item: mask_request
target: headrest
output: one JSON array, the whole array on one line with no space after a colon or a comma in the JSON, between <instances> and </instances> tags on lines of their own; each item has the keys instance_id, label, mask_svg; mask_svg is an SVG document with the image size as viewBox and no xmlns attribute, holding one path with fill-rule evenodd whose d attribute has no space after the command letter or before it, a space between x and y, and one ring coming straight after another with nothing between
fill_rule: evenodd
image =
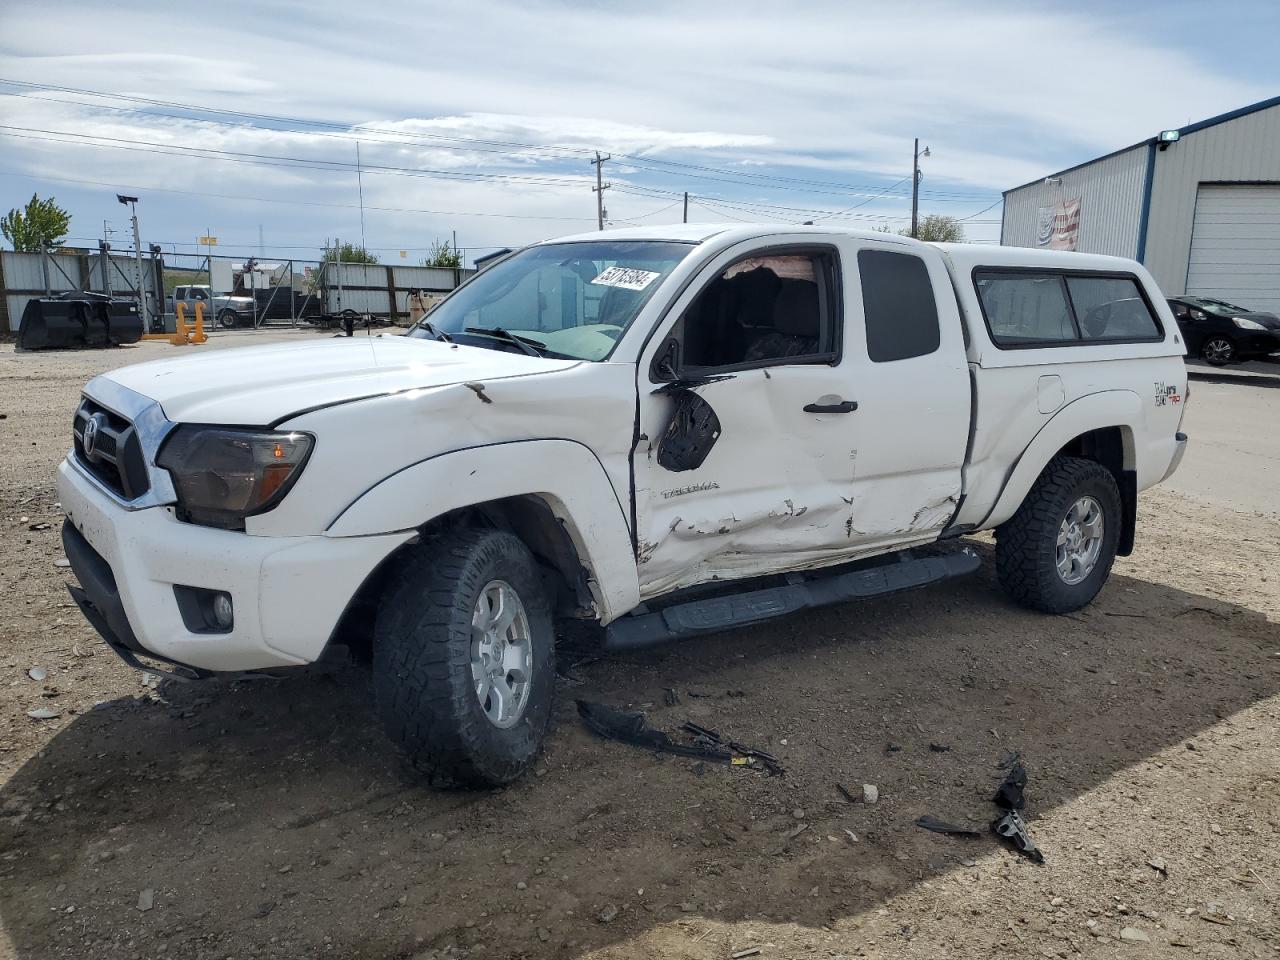
<instances>
[{"instance_id":1,"label":"headrest","mask_svg":"<svg viewBox=\"0 0 1280 960\"><path fill-rule=\"evenodd\" d=\"M813 281L788 279L782 281L782 285L774 304L773 326L778 332L786 335L817 339L820 335L820 317L817 285Z\"/></svg>"}]
</instances>

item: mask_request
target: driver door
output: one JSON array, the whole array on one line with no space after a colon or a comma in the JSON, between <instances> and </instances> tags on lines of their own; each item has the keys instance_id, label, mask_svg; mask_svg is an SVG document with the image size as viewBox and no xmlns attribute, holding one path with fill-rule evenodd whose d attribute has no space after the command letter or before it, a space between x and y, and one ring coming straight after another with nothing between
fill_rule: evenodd
<instances>
[{"instance_id":1,"label":"driver door","mask_svg":"<svg viewBox=\"0 0 1280 960\"><path fill-rule=\"evenodd\" d=\"M856 452L856 411L844 339L840 255L834 243L816 242L811 234L761 247L742 245L718 257L675 304L638 369L640 436L632 457L636 487L638 556L641 596L650 597L692 584L834 562L851 551L849 481Z\"/></svg>"}]
</instances>

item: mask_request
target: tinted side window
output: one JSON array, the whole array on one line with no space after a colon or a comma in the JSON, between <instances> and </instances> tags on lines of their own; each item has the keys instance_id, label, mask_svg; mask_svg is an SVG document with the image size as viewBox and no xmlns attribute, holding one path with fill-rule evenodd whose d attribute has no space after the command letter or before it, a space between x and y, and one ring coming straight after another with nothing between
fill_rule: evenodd
<instances>
[{"instance_id":1,"label":"tinted side window","mask_svg":"<svg viewBox=\"0 0 1280 960\"><path fill-rule=\"evenodd\" d=\"M704 371L713 368L833 362L838 353L838 304L834 294L836 271L833 254L825 252L761 253L733 263L697 295L673 332L680 345L680 368Z\"/></svg>"},{"instance_id":2,"label":"tinted side window","mask_svg":"<svg viewBox=\"0 0 1280 960\"><path fill-rule=\"evenodd\" d=\"M1066 282L1084 340L1122 339L1126 340L1159 339L1161 333L1134 280L1126 277L1102 277L1068 276Z\"/></svg>"},{"instance_id":3,"label":"tinted side window","mask_svg":"<svg viewBox=\"0 0 1280 960\"><path fill-rule=\"evenodd\" d=\"M939 348L940 341L939 322L932 284L925 263L918 256L878 250L861 250L858 256L865 317L868 355L873 362L887 362L930 354Z\"/></svg>"},{"instance_id":4,"label":"tinted side window","mask_svg":"<svg viewBox=\"0 0 1280 960\"><path fill-rule=\"evenodd\" d=\"M977 273L975 281L993 340L998 345L1026 345L1041 342L1060 342L1078 339L1061 274L1013 274Z\"/></svg>"}]
</instances>

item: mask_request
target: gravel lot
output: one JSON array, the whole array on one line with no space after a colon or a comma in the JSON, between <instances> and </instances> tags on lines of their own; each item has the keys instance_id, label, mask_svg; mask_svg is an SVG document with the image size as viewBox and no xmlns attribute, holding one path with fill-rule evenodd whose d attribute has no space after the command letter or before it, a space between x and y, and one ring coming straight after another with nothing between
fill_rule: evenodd
<instances>
[{"instance_id":1,"label":"gravel lot","mask_svg":"<svg viewBox=\"0 0 1280 960\"><path fill-rule=\"evenodd\" d=\"M1253 512L1232 510L1215 498L1157 488L1141 500L1137 553L1122 561L1097 603L1076 615L1051 619L1011 606L987 566L976 577L920 592L835 608L652 653L583 662L564 655L557 722L536 775L494 794L430 792L413 784L371 718L367 678L358 667L282 681L151 686L97 641L65 592L52 471L66 449L78 389L93 374L179 349L146 343L124 350L17 355L0 345L0 680L0 954L26 958L459 957L724 958L753 947L764 957L1277 957L1280 947L1280 495L1271 458L1238 467L1271 478ZM645 709L652 723L672 731L688 718L778 755L786 776L659 756L588 735L575 717L574 697ZM1028 767L1027 819L1047 862L1037 867L987 834L1001 763L1017 752ZM1194 391L1193 413L1207 428L1245 390L1272 444L1280 417L1280 389L1220 382ZM930 834L913 824L924 813L978 828L976 840ZM837 783L861 799L863 783L878 786L878 803L846 802ZM222 335L200 350L247 343L254 335ZM39 706L59 712L53 720L28 717Z\"/></svg>"}]
</instances>

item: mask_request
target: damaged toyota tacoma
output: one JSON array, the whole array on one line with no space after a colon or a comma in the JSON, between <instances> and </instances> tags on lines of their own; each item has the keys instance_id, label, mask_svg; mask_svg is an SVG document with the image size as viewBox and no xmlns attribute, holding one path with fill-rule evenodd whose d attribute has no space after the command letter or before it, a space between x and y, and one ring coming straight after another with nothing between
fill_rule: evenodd
<instances>
[{"instance_id":1,"label":"damaged toyota tacoma","mask_svg":"<svg viewBox=\"0 0 1280 960\"><path fill-rule=\"evenodd\" d=\"M980 558L959 538L993 529L998 580L1016 602L1053 614L1089 604L1133 542L1138 493L1174 472L1187 442L1180 430L1188 390L1179 330L1150 274L1133 260L1051 251L945 244L818 227L686 226L601 232L531 245L471 278L405 335L330 339L237 349L131 366L92 379L74 416L73 447L57 474L75 601L109 645L134 666L158 662L189 678L304 667L342 648L370 658L377 709L389 733L430 783L480 786L507 783L531 765L552 716L557 619L594 620L606 649L625 650L735 628L810 607L912 588L974 571Z\"/></svg>"}]
</instances>

